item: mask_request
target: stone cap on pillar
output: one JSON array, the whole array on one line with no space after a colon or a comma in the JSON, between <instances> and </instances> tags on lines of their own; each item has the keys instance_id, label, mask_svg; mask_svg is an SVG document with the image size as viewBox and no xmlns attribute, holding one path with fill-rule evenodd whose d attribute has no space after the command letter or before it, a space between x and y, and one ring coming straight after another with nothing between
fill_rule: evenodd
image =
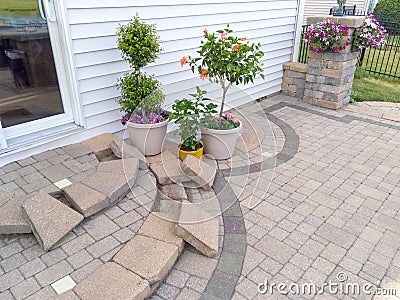
<instances>
[{"instance_id":1,"label":"stone cap on pillar","mask_svg":"<svg viewBox=\"0 0 400 300\"><path fill-rule=\"evenodd\" d=\"M307 25L314 24L315 24L322 21L328 20L328 19L343 26L346 26L350 28L354 28L359 27L363 25L366 18L365 16L346 16L342 17L332 16L313 16L307 18Z\"/></svg>"}]
</instances>

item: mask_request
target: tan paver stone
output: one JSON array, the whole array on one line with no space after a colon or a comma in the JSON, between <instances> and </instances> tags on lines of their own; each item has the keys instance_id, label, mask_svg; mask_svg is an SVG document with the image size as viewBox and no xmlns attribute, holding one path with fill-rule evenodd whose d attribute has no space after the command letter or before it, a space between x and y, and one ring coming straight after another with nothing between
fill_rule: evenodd
<instances>
[{"instance_id":1,"label":"tan paver stone","mask_svg":"<svg viewBox=\"0 0 400 300\"><path fill-rule=\"evenodd\" d=\"M184 186L180 184L167 184L169 185L164 185L160 186L159 191L162 195L168 198L175 200L187 200L187 197Z\"/></svg>"},{"instance_id":2,"label":"tan paver stone","mask_svg":"<svg viewBox=\"0 0 400 300\"><path fill-rule=\"evenodd\" d=\"M28 197L24 196L19 196L13 197L7 193L3 193L3 198L0 194L0 234L28 233L32 232L28 221L24 218L21 206ZM9 200L4 202L7 198Z\"/></svg>"},{"instance_id":3,"label":"tan paver stone","mask_svg":"<svg viewBox=\"0 0 400 300\"><path fill-rule=\"evenodd\" d=\"M124 174L128 177L133 177L137 176L139 159L135 158L128 158L124 159L112 160L108 161L100 162L97 168L98 173L99 172L108 173L117 173Z\"/></svg>"},{"instance_id":4,"label":"tan paver stone","mask_svg":"<svg viewBox=\"0 0 400 300\"><path fill-rule=\"evenodd\" d=\"M181 164L179 159L175 157L172 153L166 150L159 155L152 157L148 157L148 160L151 162L150 167L160 185L164 185L169 184L187 182L192 180L185 174L181 168Z\"/></svg>"},{"instance_id":5,"label":"tan paver stone","mask_svg":"<svg viewBox=\"0 0 400 300\"><path fill-rule=\"evenodd\" d=\"M86 217L90 216L100 211L108 206L110 202L107 196L81 183L76 183L65 188L64 189L64 193L66 198L73 207L79 212Z\"/></svg>"},{"instance_id":6,"label":"tan paver stone","mask_svg":"<svg viewBox=\"0 0 400 300\"><path fill-rule=\"evenodd\" d=\"M74 288L74 291L81 300L108 300L112 299L125 300L137 300L146 298L150 290L148 282L116 263L111 262L104 265L91 274Z\"/></svg>"},{"instance_id":7,"label":"tan paver stone","mask_svg":"<svg viewBox=\"0 0 400 300\"><path fill-rule=\"evenodd\" d=\"M115 136L110 133L105 133L100 135L99 135L87 140L81 142L81 144L87 148L88 148L94 152L96 156L99 160L106 156L109 156L112 152L109 145L114 140L120 140L119 138Z\"/></svg>"},{"instance_id":8,"label":"tan paver stone","mask_svg":"<svg viewBox=\"0 0 400 300\"><path fill-rule=\"evenodd\" d=\"M191 155L187 155L185 159L182 164L182 169L187 175L191 177L191 179L201 186L203 189L207 190L211 188L213 184L216 174L216 166L212 166L202 161Z\"/></svg>"},{"instance_id":9,"label":"tan paver stone","mask_svg":"<svg viewBox=\"0 0 400 300\"><path fill-rule=\"evenodd\" d=\"M202 253L209 257L215 257L218 251L218 244L219 224L218 220L214 218L206 212L203 211L193 204L187 201L183 201L179 221L175 228L175 233Z\"/></svg>"},{"instance_id":10,"label":"tan paver stone","mask_svg":"<svg viewBox=\"0 0 400 300\"><path fill-rule=\"evenodd\" d=\"M131 158L135 158L139 159L139 168L144 170L148 168L148 163L144 155L135 147L121 140L114 139L109 145L115 156L119 158L125 158L123 159Z\"/></svg>"},{"instance_id":11,"label":"tan paver stone","mask_svg":"<svg viewBox=\"0 0 400 300\"><path fill-rule=\"evenodd\" d=\"M163 279L174 264L178 256L178 247L173 244L168 243L152 238L140 235L137 235L120 250L114 258L114 261L145 279L151 284L153 284Z\"/></svg>"},{"instance_id":12,"label":"tan paver stone","mask_svg":"<svg viewBox=\"0 0 400 300\"><path fill-rule=\"evenodd\" d=\"M106 195L110 200L110 202L114 202L121 199L130 191L129 187L134 185L138 169L138 160L137 163L133 166L131 171L127 174L122 173L98 172L98 171L88 176L82 183Z\"/></svg>"},{"instance_id":13,"label":"tan paver stone","mask_svg":"<svg viewBox=\"0 0 400 300\"><path fill-rule=\"evenodd\" d=\"M173 244L177 246L180 252L183 250L184 242L182 238L177 236L174 231L175 222L171 221L170 220L168 215L161 213L150 213L146 220L140 228L138 234L149 237L169 243Z\"/></svg>"},{"instance_id":14,"label":"tan paver stone","mask_svg":"<svg viewBox=\"0 0 400 300\"><path fill-rule=\"evenodd\" d=\"M29 221L31 228L40 245L47 251L72 230L77 225L83 220L83 216L77 212L47 194L39 193L26 201L23 205L22 208L25 218Z\"/></svg>"}]
</instances>

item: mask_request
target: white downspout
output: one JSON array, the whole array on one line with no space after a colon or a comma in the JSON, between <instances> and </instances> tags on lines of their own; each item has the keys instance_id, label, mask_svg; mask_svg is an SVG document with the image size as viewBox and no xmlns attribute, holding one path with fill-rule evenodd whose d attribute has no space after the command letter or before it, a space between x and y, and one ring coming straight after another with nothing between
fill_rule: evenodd
<instances>
[{"instance_id":1,"label":"white downspout","mask_svg":"<svg viewBox=\"0 0 400 300\"><path fill-rule=\"evenodd\" d=\"M304 14L305 0L297 0L297 13L296 22L295 35L294 44L293 48L292 61L296 62L298 61L298 57L300 42L302 30L302 26L303 18Z\"/></svg>"}]
</instances>

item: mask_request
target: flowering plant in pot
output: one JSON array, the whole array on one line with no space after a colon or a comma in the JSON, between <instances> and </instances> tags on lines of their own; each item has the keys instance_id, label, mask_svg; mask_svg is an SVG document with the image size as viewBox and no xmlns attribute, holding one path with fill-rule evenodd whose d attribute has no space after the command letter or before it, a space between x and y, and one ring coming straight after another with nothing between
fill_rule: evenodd
<instances>
[{"instance_id":1,"label":"flowering plant in pot","mask_svg":"<svg viewBox=\"0 0 400 300\"><path fill-rule=\"evenodd\" d=\"M168 121L168 112L162 109L162 105L165 97L161 90L159 81L152 75L147 74L141 70L145 66L155 61L161 51L160 39L156 32L155 25L147 24L141 21L137 14L132 20L125 25L118 26L117 34L118 38L117 42L123 58L129 63L131 70L118 80L117 85L121 93L121 97L117 100L125 114L122 116L121 123L127 127L132 145L136 147L145 155L155 155L161 152L167 129Z\"/></svg>"},{"instance_id":2,"label":"flowering plant in pot","mask_svg":"<svg viewBox=\"0 0 400 300\"><path fill-rule=\"evenodd\" d=\"M309 44L309 49L316 52L331 51L336 52L344 50L348 46L350 42L348 39L344 40L344 37L349 34L349 30L347 26L343 26L328 19L328 20L323 21L316 24L311 24L307 30L306 35L305 33L304 41Z\"/></svg>"},{"instance_id":3,"label":"flowering plant in pot","mask_svg":"<svg viewBox=\"0 0 400 300\"><path fill-rule=\"evenodd\" d=\"M264 79L264 77L261 59L264 55L260 43L252 43L248 42L246 37L236 37L232 35L232 31L227 24L226 29L218 30L213 33L209 33L207 29L204 29L204 38L198 51L199 57L184 56L181 60L181 65L189 64L193 73L198 73L203 80L207 78L212 82L219 84L222 90L222 96L220 110L217 116L208 116L205 120L204 124L205 126L202 130L202 136L204 143L205 152L212 155L216 159L226 159L231 157L236 144L237 137L240 137L242 124L239 122L234 122L224 114L225 103L227 93L232 85L254 83L254 79L259 75Z\"/></svg>"},{"instance_id":4,"label":"flowering plant in pot","mask_svg":"<svg viewBox=\"0 0 400 300\"><path fill-rule=\"evenodd\" d=\"M353 46L359 50L364 48L368 50L372 47L376 47L381 46L385 44L385 40L387 36L387 31L374 16L372 13L366 19L363 26L356 28L354 36Z\"/></svg>"},{"instance_id":5,"label":"flowering plant in pot","mask_svg":"<svg viewBox=\"0 0 400 300\"><path fill-rule=\"evenodd\" d=\"M212 103L205 104L204 101L211 100L204 97L207 91L201 90L197 85L195 94L189 94L195 99L191 100L185 98L176 100L172 106L172 110L169 116L169 120L175 120L175 123L179 125L178 131L174 133L181 135L181 142L179 145L179 156L182 161L189 154L201 159L203 154L203 143L196 138L200 126L201 118L207 115L217 113L216 109L217 105Z\"/></svg>"}]
</instances>

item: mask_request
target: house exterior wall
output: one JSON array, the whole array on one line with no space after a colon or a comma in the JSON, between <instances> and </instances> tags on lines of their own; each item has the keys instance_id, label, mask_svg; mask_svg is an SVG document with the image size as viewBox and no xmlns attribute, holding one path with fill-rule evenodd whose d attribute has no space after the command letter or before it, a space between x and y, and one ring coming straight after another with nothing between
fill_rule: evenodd
<instances>
[{"instance_id":1,"label":"house exterior wall","mask_svg":"<svg viewBox=\"0 0 400 300\"><path fill-rule=\"evenodd\" d=\"M338 5L336 0L305 0L305 4L303 20L303 24L306 24L307 17L314 16L321 16L328 15L331 8L339 6ZM357 10L361 10L363 11L367 10L368 6L369 0L347 0L345 6L349 8L355 5Z\"/></svg>"},{"instance_id":2,"label":"house exterior wall","mask_svg":"<svg viewBox=\"0 0 400 300\"><path fill-rule=\"evenodd\" d=\"M186 68L181 68L179 60L184 55L196 54L205 26L211 31L223 28L228 22L237 35L250 37L251 41L260 42L265 53L264 64L266 79L256 78L254 85L247 85L244 90L255 99L280 91L282 82L282 64L291 60L296 21L297 0L200 0L196 1L182 0L120 0L116 1L102 0L69 0L65 2L69 38L77 81L79 100L83 109L84 128L43 142L39 145L31 145L15 154L8 152L7 162L49 149L75 142L106 132L121 134L123 128L118 121L121 115L116 99L119 93L115 86L117 79L130 69L122 59L116 44L116 30L119 24L124 24L137 13L144 22L156 24L158 32L161 37L163 51L156 62L147 67L146 71L155 75L166 88L168 104L178 97L184 85L188 89L185 93L193 92L193 79L199 77ZM236 99L232 105L239 105L246 101L232 95L232 99ZM0 165L6 163L0 157Z\"/></svg>"}]
</instances>

